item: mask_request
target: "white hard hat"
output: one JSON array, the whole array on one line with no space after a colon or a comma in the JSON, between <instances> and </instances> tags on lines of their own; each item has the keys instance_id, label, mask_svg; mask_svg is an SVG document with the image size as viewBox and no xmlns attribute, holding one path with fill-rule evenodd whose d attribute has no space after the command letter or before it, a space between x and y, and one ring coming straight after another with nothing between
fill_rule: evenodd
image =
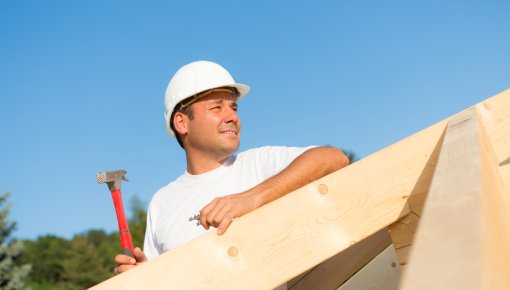
<instances>
[{"instance_id":1,"label":"white hard hat","mask_svg":"<svg viewBox=\"0 0 510 290\"><path fill-rule=\"evenodd\" d=\"M221 66L213 62L207 61L196 61L181 67L175 74L170 81L167 87L164 100L165 111L164 112L167 130L170 135L175 136L170 126L170 119L177 104L186 99L205 91L216 88L225 87L231 87L237 89L239 94L237 99L241 98L249 92L249 87L243 84L236 83L228 71Z\"/></svg>"}]
</instances>

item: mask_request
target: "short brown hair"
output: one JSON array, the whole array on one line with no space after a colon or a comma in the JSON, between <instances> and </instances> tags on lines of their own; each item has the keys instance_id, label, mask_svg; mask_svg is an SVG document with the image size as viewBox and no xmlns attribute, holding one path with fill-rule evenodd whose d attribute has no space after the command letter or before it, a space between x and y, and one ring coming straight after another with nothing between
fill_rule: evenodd
<instances>
[{"instance_id":1,"label":"short brown hair","mask_svg":"<svg viewBox=\"0 0 510 290\"><path fill-rule=\"evenodd\" d=\"M192 107L191 105L194 104L190 101L196 96L192 96L192 97L187 98L176 105L176 106L173 112L169 121L170 123L170 127L176 138L178 143L179 143L180 147L184 149L184 147L179 135L174 126L174 118L176 113L178 112L188 116L192 121L194 117ZM186 104L185 106L183 105Z\"/></svg>"}]
</instances>

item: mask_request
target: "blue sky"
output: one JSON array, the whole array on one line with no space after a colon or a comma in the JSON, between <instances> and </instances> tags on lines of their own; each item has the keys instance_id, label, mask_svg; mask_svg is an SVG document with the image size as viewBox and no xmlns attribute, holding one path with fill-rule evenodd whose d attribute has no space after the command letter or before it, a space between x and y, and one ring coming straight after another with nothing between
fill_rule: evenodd
<instances>
[{"instance_id":1,"label":"blue sky","mask_svg":"<svg viewBox=\"0 0 510 290\"><path fill-rule=\"evenodd\" d=\"M185 170L184 153L173 139L166 134L163 115L163 96L168 81L180 66L195 60L212 60L225 66L238 82L248 84L252 90L240 103L240 113L243 123L241 150L264 145L282 145L297 146L330 144L353 151L360 157L369 155L432 124L510 87L510 1L253 1L249 3L237 1L73 1L1 1L0 9L0 192L10 191L12 206L10 217L18 223L17 237L33 239L40 235L53 234L69 238L88 229L115 230L117 226L111 198L106 186L96 184L95 172L122 168L127 170L130 182L122 184L125 204L135 195L147 203L153 193Z\"/></svg>"}]
</instances>

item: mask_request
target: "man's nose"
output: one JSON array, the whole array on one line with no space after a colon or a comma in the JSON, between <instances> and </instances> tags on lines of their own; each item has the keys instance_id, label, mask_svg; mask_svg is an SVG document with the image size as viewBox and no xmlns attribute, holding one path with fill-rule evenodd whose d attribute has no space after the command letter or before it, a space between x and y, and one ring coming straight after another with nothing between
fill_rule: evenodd
<instances>
[{"instance_id":1,"label":"man's nose","mask_svg":"<svg viewBox=\"0 0 510 290\"><path fill-rule=\"evenodd\" d=\"M228 123L230 122L237 123L239 122L239 117L237 111L232 108L227 108L229 109L225 110L225 122Z\"/></svg>"}]
</instances>

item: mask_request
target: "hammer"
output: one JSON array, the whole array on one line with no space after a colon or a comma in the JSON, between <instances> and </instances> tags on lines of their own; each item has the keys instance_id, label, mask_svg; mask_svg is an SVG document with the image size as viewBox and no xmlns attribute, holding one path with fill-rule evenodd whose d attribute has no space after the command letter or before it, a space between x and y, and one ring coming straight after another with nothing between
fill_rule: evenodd
<instances>
[{"instance_id":1,"label":"hammer","mask_svg":"<svg viewBox=\"0 0 510 290\"><path fill-rule=\"evenodd\" d=\"M98 173L96 175L97 182L100 184L105 182L111 192L116 213L118 222L121 246L122 248L122 253L131 257L134 257L134 250L131 237L123 207L121 191L120 189L122 180L127 181L126 175L127 171L123 170L117 170L113 171L110 171Z\"/></svg>"}]
</instances>

